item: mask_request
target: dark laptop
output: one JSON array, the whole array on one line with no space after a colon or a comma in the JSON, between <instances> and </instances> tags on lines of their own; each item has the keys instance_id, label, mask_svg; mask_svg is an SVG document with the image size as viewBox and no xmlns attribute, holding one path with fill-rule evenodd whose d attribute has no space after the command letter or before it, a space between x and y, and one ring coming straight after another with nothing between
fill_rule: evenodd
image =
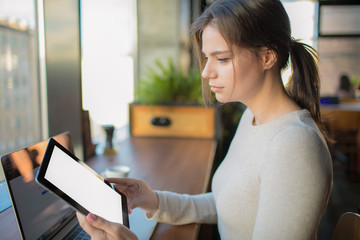
<instances>
[{"instance_id":1,"label":"dark laptop","mask_svg":"<svg viewBox=\"0 0 360 240\"><path fill-rule=\"evenodd\" d=\"M48 141L44 141L11 153L1 156L1 162L5 178L22 238L26 240L47 239L90 239L90 237L82 230L77 221L74 210L65 202L51 193L45 190L36 183L34 178L45 153ZM64 146L70 151L74 151L71 139L70 134L68 132L52 137Z\"/></svg>"}]
</instances>

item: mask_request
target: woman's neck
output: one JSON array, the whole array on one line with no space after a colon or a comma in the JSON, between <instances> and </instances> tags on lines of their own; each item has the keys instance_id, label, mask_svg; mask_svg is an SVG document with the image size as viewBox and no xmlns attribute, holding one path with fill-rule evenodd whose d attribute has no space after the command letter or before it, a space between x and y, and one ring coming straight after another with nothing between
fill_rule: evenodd
<instances>
[{"instance_id":1,"label":"woman's neck","mask_svg":"<svg viewBox=\"0 0 360 240\"><path fill-rule=\"evenodd\" d=\"M264 83L262 89L251 99L245 103L254 115L253 125L260 125L269 122L278 118L283 115L291 112L296 111L301 109L292 98L289 97L285 90L280 76L272 78L264 79Z\"/></svg>"}]
</instances>

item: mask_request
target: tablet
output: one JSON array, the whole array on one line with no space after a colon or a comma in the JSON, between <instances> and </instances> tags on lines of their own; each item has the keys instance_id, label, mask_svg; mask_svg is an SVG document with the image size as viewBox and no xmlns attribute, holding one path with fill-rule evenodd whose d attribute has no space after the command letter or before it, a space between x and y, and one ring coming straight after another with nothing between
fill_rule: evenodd
<instances>
[{"instance_id":1,"label":"tablet","mask_svg":"<svg viewBox=\"0 0 360 240\"><path fill-rule=\"evenodd\" d=\"M126 196L117 190L108 182L87 165L76 157L53 138L50 138L44 156L43 160L40 166L35 179L41 186L58 196L66 202L77 211L85 215L92 213L112 222L120 223L129 227L128 213Z\"/></svg>"}]
</instances>

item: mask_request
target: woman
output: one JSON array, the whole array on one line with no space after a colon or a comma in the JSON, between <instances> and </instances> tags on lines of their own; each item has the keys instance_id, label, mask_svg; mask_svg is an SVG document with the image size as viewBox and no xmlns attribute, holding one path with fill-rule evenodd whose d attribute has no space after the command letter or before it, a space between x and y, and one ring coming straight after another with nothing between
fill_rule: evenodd
<instances>
[{"instance_id":1,"label":"woman","mask_svg":"<svg viewBox=\"0 0 360 240\"><path fill-rule=\"evenodd\" d=\"M354 99L355 95L353 86L352 86L349 78L347 75L343 75L340 77L339 86L336 92L336 96L341 100Z\"/></svg>"},{"instance_id":2,"label":"woman","mask_svg":"<svg viewBox=\"0 0 360 240\"><path fill-rule=\"evenodd\" d=\"M289 18L279 0L217 0L193 23L192 32L199 53L202 70L204 100L210 99L211 92L215 93L216 99L223 103L239 101L247 106L226 156L214 175L212 183L212 192L193 196L161 191L153 191L143 181L132 179L107 179L115 184L118 189L127 195L130 208L141 207L150 219L173 224L200 223L217 223L221 239L316 239L318 225L327 204L332 184L332 165L326 142L318 126L320 122L319 103L319 79L313 48L291 39ZM137 239L128 229L90 214L86 217L78 215L81 226L95 239L100 236L111 239ZM281 72L287 65L290 52L293 73L286 88L282 85Z\"/></svg>"}]
</instances>

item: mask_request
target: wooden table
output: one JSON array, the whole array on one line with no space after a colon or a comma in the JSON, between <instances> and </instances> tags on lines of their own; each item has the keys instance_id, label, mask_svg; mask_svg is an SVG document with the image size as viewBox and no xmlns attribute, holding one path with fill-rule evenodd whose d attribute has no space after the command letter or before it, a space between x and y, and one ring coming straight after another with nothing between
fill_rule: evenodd
<instances>
[{"instance_id":1,"label":"wooden table","mask_svg":"<svg viewBox=\"0 0 360 240\"><path fill-rule=\"evenodd\" d=\"M212 165L216 148L216 141L211 139L193 139L171 138L137 138L133 137L126 140L115 146L117 150L117 155L108 155L96 156L86 162L95 170L100 173L108 167L114 165L123 164L131 167L131 171L129 177L137 178L145 180L153 189L174 191L180 193L197 194L206 192L209 184ZM179 239L197 239L199 228L199 224L192 224L177 226L162 223L158 223L153 234L151 239L170 239L174 240ZM0 234L1 238L6 235L14 234L18 235L18 230L14 220L13 212L9 210L0 214Z\"/></svg>"}]
</instances>

